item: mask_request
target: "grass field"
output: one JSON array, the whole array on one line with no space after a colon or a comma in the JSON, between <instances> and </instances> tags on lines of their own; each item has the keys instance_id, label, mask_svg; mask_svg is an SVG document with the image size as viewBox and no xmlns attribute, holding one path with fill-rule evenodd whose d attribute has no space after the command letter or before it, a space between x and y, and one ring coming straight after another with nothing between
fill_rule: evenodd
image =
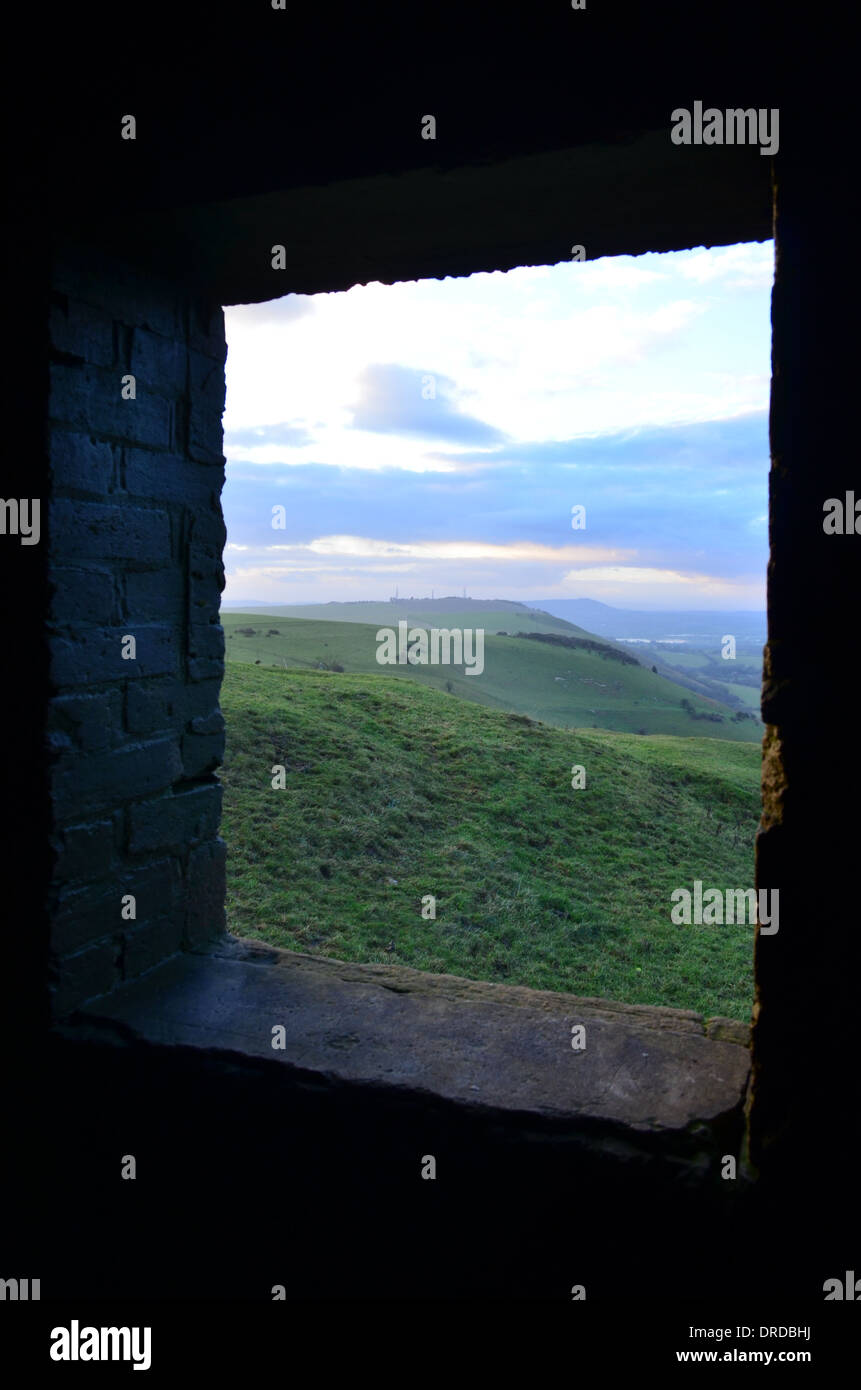
<instances>
[{"instance_id":1,"label":"grass field","mask_svg":"<svg viewBox=\"0 0 861 1390\"><path fill-rule=\"evenodd\" d=\"M341 665L346 673L388 674L390 679L405 680L443 693L450 692L470 701L565 728L596 727L620 732L710 737L761 745L762 726L753 719L736 722L726 707L681 688L645 666L627 665L589 651L554 646L534 639L489 635L485 639L484 673L468 676L462 667L430 666L381 667L376 661L376 626L349 622L298 619L251 613L223 612L227 662L256 663L269 667L311 670L323 666ZM721 714L722 722L691 718L680 703L685 697L699 714ZM465 614L468 628L486 622L481 610ZM434 624L458 627L454 612ZM583 632L553 618L569 636ZM417 626L429 623L425 616Z\"/></svg>"},{"instance_id":2,"label":"grass field","mask_svg":"<svg viewBox=\"0 0 861 1390\"><path fill-rule=\"evenodd\" d=\"M236 663L228 666L221 698L227 724L223 832L228 845L228 909L230 930L275 944L352 961L399 962L430 971L747 1018L752 997L752 926L679 927L670 922L670 892L701 878L708 887L750 887L753 881L753 841L759 813L760 747L712 738L643 737L595 730L568 732L464 700L439 688L386 674L268 669ZM421 898L430 893L438 899L436 921L421 918ZM571 789L571 767L586 767L586 789ZM272 767L286 767L286 789L272 790Z\"/></svg>"}]
</instances>

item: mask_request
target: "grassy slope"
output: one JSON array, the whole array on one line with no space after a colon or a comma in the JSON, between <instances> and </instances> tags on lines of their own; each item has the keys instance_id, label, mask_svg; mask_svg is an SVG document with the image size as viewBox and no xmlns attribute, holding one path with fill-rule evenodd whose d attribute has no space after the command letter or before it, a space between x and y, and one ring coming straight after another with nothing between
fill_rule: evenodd
<instances>
[{"instance_id":1,"label":"grassy slope","mask_svg":"<svg viewBox=\"0 0 861 1390\"><path fill-rule=\"evenodd\" d=\"M373 625L279 618L251 614L223 613L222 618L225 630L227 661L312 670L319 661L341 663L348 673L385 674L445 692L447 681L458 696L497 709L517 712L563 728L593 726L625 732L707 737L761 744L762 728L752 721L717 723L691 720L679 704L686 697L698 711L714 710L717 706L643 667L625 665L589 652L557 647L533 640L491 636L485 638L485 667L482 675L466 676L463 667L430 666L381 667L376 661L376 630ZM239 629L253 627L255 636L244 636ZM441 625L457 626L450 614ZM466 626L475 624L475 613Z\"/></svg>"},{"instance_id":2,"label":"grassy slope","mask_svg":"<svg viewBox=\"0 0 861 1390\"><path fill-rule=\"evenodd\" d=\"M418 968L643 1003L659 1003L747 1019L751 1007L752 927L678 927L669 922L670 892L701 878L708 887L751 887L759 799L760 749L713 739L646 738L594 731L572 733L528 722L392 676L277 671L229 665L221 697L228 730L223 833L229 847L228 910L231 930L276 944L350 960L405 963ZM438 897L437 920L422 920L419 900L430 892ZM271 789L271 767L278 762L287 767L286 790ZM587 767L587 789L571 790L571 764Z\"/></svg>"},{"instance_id":3,"label":"grassy slope","mask_svg":"<svg viewBox=\"0 0 861 1390\"><path fill-rule=\"evenodd\" d=\"M760 710L761 700L761 691L759 686L754 687L728 682L726 687L745 703L749 709L758 715Z\"/></svg>"}]
</instances>

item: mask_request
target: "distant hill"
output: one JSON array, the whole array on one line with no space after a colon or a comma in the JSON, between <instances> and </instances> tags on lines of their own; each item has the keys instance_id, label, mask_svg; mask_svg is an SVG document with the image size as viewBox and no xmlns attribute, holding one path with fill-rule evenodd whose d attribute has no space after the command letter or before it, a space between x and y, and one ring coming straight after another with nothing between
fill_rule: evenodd
<instances>
[{"instance_id":1,"label":"distant hill","mask_svg":"<svg viewBox=\"0 0 861 1390\"><path fill-rule=\"evenodd\" d=\"M705 643L719 644L724 633L731 632L746 643L753 642L763 645L767 634L767 618L764 611L684 610L650 611L619 608L588 598L573 599L552 599L536 601L534 607L549 614L586 627L593 632L614 640L643 639L650 642L673 641L686 641L699 646Z\"/></svg>"},{"instance_id":2,"label":"distant hill","mask_svg":"<svg viewBox=\"0 0 861 1390\"><path fill-rule=\"evenodd\" d=\"M227 669L221 699L227 723L223 831L228 847L227 907L230 930L277 945L351 961L403 963L420 969L645 1004L660 1004L746 1019L751 1011L752 926L680 927L670 922L670 893L697 880L721 887L752 887L754 838L759 814L760 748L708 738L643 738L591 730L567 732L503 713L394 675L265 669L234 663ZM528 671L544 656L593 662L596 673L612 680L608 662L538 643L495 638L500 654L507 648ZM586 767L586 788L571 789L572 764ZM285 789L270 789L273 764L285 767ZM437 898L436 919L421 917L422 897Z\"/></svg>"},{"instance_id":3,"label":"distant hill","mask_svg":"<svg viewBox=\"0 0 861 1390\"><path fill-rule=\"evenodd\" d=\"M253 608L258 617L262 613L311 621L346 622L392 626L402 619L417 625L431 621L437 626L462 627L482 627L487 632L508 631L515 627L521 630L577 633L582 635L583 630L565 619L518 602L498 599L480 600L452 596L432 599L405 598L394 601L361 601L300 605L265 605L247 604L237 607L222 605L222 612L249 611Z\"/></svg>"},{"instance_id":4,"label":"distant hill","mask_svg":"<svg viewBox=\"0 0 861 1390\"><path fill-rule=\"evenodd\" d=\"M410 614L412 626L485 627L484 673L468 676L462 666L380 666L376 660L376 632L383 626L395 628L399 617L408 615L394 605L380 605L384 620L371 623L277 616L274 611L222 612L228 661L294 670L327 670L415 682L438 691L563 728L596 727L632 733L698 736L758 743L763 730L756 720L678 686L645 666L629 652L557 618L545 619L518 604L506 609L467 610L461 613ZM501 635L516 627L522 635Z\"/></svg>"}]
</instances>

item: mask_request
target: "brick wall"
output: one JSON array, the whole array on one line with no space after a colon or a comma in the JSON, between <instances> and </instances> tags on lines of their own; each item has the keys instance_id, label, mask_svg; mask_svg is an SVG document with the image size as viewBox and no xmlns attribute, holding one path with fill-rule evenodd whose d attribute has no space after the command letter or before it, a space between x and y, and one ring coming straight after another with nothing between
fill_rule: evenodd
<instances>
[{"instance_id":1,"label":"brick wall","mask_svg":"<svg viewBox=\"0 0 861 1390\"><path fill-rule=\"evenodd\" d=\"M220 503L224 474L221 428L226 350L221 306L201 303L165 284L77 251L54 268L50 313L49 502L43 524L49 549L51 698L49 724L55 865L51 897L51 962L53 1011L57 1015L147 969L177 950L196 947L224 933L224 844L218 837L221 790L214 772L223 755L224 725L218 706L224 646L219 617L224 529ZM135 376L135 399L123 399L123 377ZM123 659L124 638L135 637L135 658Z\"/></svg>"}]
</instances>

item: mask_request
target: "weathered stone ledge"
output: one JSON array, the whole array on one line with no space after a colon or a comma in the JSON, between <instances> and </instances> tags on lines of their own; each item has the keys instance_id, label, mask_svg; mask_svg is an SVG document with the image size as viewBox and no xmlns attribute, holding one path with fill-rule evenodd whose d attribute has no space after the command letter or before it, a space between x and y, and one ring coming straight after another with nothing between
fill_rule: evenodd
<instances>
[{"instance_id":1,"label":"weathered stone ledge","mask_svg":"<svg viewBox=\"0 0 861 1390\"><path fill-rule=\"evenodd\" d=\"M77 1019L115 1026L123 1039L237 1055L338 1082L392 1088L473 1108L574 1122L585 1128L664 1140L697 1135L697 1147L711 1148L707 1135L739 1128L749 1063L744 1028L730 1020L710 1020L690 1011L632 1005L429 974L400 966L351 964L230 938L207 953L177 955L145 976L86 1006ZM571 1049L571 1028L578 1023L586 1024L586 1050ZM273 1027L285 1027L285 1049L272 1049Z\"/></svg>"}]
</instances>

